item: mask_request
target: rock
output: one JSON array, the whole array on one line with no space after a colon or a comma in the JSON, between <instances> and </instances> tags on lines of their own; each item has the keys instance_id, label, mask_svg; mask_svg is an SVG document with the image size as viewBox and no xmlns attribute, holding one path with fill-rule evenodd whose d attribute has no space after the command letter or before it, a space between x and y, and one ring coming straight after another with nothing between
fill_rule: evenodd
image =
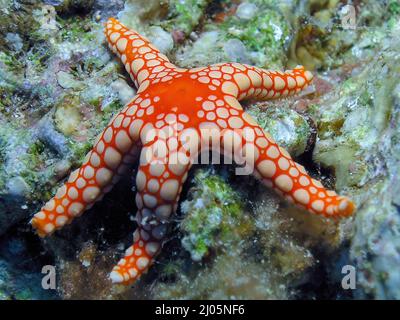
<instances>
[{"instance_id":1,"label":"rock","mask_svg":"<svg viewBox=\"0 0 400 320\"><path fill-rule=\"evenodd\" d=\"M247 61L249 64L249 52L248 52L246 47L245 46L240 40L236 39L230 39L224 44L223 49L224 51L229 58L229 60L236 62L243 62L243 63Z\"/></svg>"},{"instance_id":2,"label":"rock","mask_svg":"<svg viewBox=\"0 0 400 320\"><path fill-rule=\"evenodd\" d=\"M124 0L96 0L93 7L93 11L100 15L101 21L105 21L110 17L116 17L119 12L124 9Z\"/></svg>"},{"instance_id":3,"label":"rock","mask_svg":"<svg viewBox=\"0 0 400 320\"><path fill-rule=\"evenodd\" d=\"M260 6L258 14L251 20L245 20L235 16L227 16L221 24L208 23L204 28L206 31L193 44L189 43L183 49L178 51L176 59L185 66L198 65L194 63L199 61L203 64L216 63L231 60L242 63L253 64L261 67L272 68L282 68L286 58L285 53L289 38L289 23L278 10L273 10L265 4ZM200 48L207 49L206 51L200 50ZM251 2L247 5L253 5Z\"/></svg>"},{"instance_id":4,"label":"rock","mask_svg":"<svg viewBox=\"0 0 400 320\"><path fill-rule=\"evenodd\" d=\"M37 251L29 252L28 246L31 245L32 250L32 243L28 244L24 237L27 234L21 235L22 234L13 235L10 233L7 240L3 238L0 242L0 300L33 300L44 299L49 300L58 299L55 290L44 290L41 285L43 276L40 265L46 265L46 259L43 259ZM31 262L36 260L39 263L38 266Z\"/></svg>"},{"instance_id":5,"label":"rock","mask_svg":"<svg viewBox=\"0 0 400 320\"><path fill-rule=\"evenodd\" d=\"M154 290L156 299L175 299L179 297L186 299L245 299L250 297L253 299L288 299L286 288L273 280L266 264L255 263L251 260L241 259L232 255L220 255L215 260L214 265L201 270L196 278L192 279L184 274L179 274L177 280L171 285L164 283L155 286Z\"/></svg>"},{"instance_id":6,"label":"rock","mask_svg":"<svg viewBox=\"0 0 400 320\"><path fill-rule=\"evenodd\" d=\"M358 279L356 297L363 298L370 296L380 299L399 299L399 295L397 274L394 270L394 262L399 258L397 253L399 244L396 234L399 227L398 210L396 204L398 185L397 176L399 156L396 142L399 138L398 121L399 95L399 87L397 83L399 43L393 34L389 33L387 41L392 43L380 52L380 59L359 66L353 70L351 77L337 86L332 93L318 100L312 110L317 123L319 137L314 152L314 160L334 170L336 179L336 188L344 194L350 194L358 204L359 208L354 219L354 234L348 235L350 243L349 263L356 267Z\"/></svg>"},{"instance_id":7,"label":"rock","mask_svg":"<svg viewBox=\"0 0 400 320\"><path fill-rule=\"evenodd\" d=\"M23 46L22 40L20 36L18 34L8 33L7 32L5 40L8 44L14 51L19 52L22 50Z\"/></svg>"},{"instance_id":8,"label":"rock","mask_svg":"<svg viewBox=\"0 0 400 320\"><path fill-rule=\"evenodd\" d=\"M341 1L270 1L248 0L243 3L187 0L161 1L116 0L72 1L0 1L0 299L48 299L50 294L40 289L41 266L52 263L61 274L57 295L65 299L142 299L157 298L180 299L188 298L247 299L337 299L360 298L399 299L399 199L399 120L400 90L398 85L400 9L396 2L363 1L363 6L357 6L357 29L346 30L335 25L342 8ZM301 96L265 103L242 102L245 109L315 177L322 179L324 184L352 197L358 205L356 217L338 222L326 220L293 207L250 176L236 176L230 166L212 166L194 171L183 191L175 227L156 264L133 287L113 288L108 278L109 271L123 253L134 229L134 195L131 191L133 178L127 177L115 189L77 221L43 242L34 235L28 225L29 219L63 182L69 172L79 166L94 140L111 118L134 94L128 74L104 44L103 23L110 16L117 16L126 24L147 36L175 63L183 67L193 67L232 60L270 69L282 69L302 63L316 72L315 85ZM357 290L351 292L340 290L341 268L349 263L357 269Z\"/></svg>"},{"instance_id":9,"label":"rock","mask_svg":"<svg viewBox=\"0 0 400 320\"><path fill-rule=\"evenodd\" d=\"M181 207L184 217L181 226L184 236L182 240L183 247L190 252L191 256L194 261L200 261L204 256L208 254L209 249L229 251L233 250L230 243L239 237L244 237L250 228L247 224L249 217L242 215L243 207L243 203L238 194L231 189L225 182L212 171L208 172L199 171L195 177L195 186L191 193L191 200L182 201ZM237 226L238 230L232 230L233 225Z\"/></svg>"},{"instance_id":10,"label":"rock","mask_svg":"<svg viewBox=\"0 0 400 320\"><path fill-rule=\"evenodd\" d=\"M15 59L14 54L6 51L7 47L0 54L0 93L2 97L0 104L0 159L0 193L2 198L0 218L0 234L6 232L8 228L17 222L27 218L37 209L35 201L41 198L40 202L50 195L61 179L65 177L66 171L62 177L56 165L61 161L66 161L75 166L82 160L88 150L87 140L93 140L98 133L98 129L106 124L114 111L120 108L119 93L108 85L114 81L116 64L109 63L110 57L106 49L102 49L100 38L93 51L93 42L101 25L96 29L89 19L78 19L65 25L54 24L56 13L47 6L25 6L24 11L32 13L33 21L25 19L26 29L17 29L29 32L32 50L25 52L28 40L23 33L19 33L23 43L22 57ZM73 74L70 67L81 64L82 68ZM8 12L6 18L13 19L13 11ZM21 210L21 204L28 206L29 210ZM37 24L42 20L49 24L49 28L44 24ZM121 93L121 98L126 98L126 94ZM105 102L104 110L99 109ZM35 37L40 33L40 41ZM83 27L89 25L91 29ZM26 63L20 64L23 59Z\"/></svg>"},{"instance_id":11,"label":"rock","mask_svg":"<svg viewBox=\"0 0 400 320\"><path fill-rule=\"evenodd\" d=\"M199 38L192 44L184 47L176 53L176 57L177 63L182 67L192 67L198 65L206 65L223 61L226 54L222 51L222 47L220 41L220 33L217 31L208 31L201 34Z\"/></svg>"},{"instance_id":12,"label":"rock","mask_svg":"<svg viewBox=\"0 0 400 320\"><path fill-rule=\"evenodd\" d=\"M63 71L59 71L57 74L57 79L58 83L62 88L67 89L82 89L84 85L80 82L75 80L73 76L69 73Z\"/></svg>"},{"instance_id":13,"label":"rock","mask_svg":"<svg viewBox=\"0 0 400 320\"><path fill-rule=\"evenodd\" d=\"M123 105L128 104L132 99L135 96L136 92L132 86L131 86L125 81L121 79L118 79L111 84L112 89L117 92L118 92L118 95L119 99Z\"/></svg>"},{"instance_id":14,"label":"rock","mask_svg":"<svg viewBox=\"0 0 400 320\"><path fill-rule=\"evenodd\" d=\"M250 107L248 111L251 115L253 115L262 128L266 130L274 139L278 144L286 148L293 157L299 156L309 150L311 142L315 139L315 130L311 125L310 120L304 116L286 106L270 106L261 104L257 104Z\"/></svg>"}]
</instances>

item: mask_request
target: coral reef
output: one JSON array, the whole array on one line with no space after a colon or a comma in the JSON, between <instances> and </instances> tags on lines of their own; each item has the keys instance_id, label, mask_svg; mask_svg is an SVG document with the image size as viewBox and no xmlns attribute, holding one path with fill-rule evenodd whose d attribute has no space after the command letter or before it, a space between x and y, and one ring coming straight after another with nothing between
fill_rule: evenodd
<instances>
[{"instance_id":1,"label":"coral reef","mask_svg":"<svg viewBox=\"0 0 400 320\"><path fill-rule=\"evenodd\" d=\"M93 23L90 17L56 21L56 9L49 5L27 5L22 8L32 14L24 16L24 22L10 9L0 11L7 18L20 23L24 37L9 37L22 46L18 51L8 43L3 44L0 56L1 81L0 86L1 100L0 104L1 116L0 143L2 164L0 168L0 193L4 200L0 205L5 207L0 216L0 235L16 222L29 216L28 212L33 209L36 200L48 197L56 183L65 176L70 168L81 161L101 127L105 125L114 112L121 108L122 104L134 94L124 80L115 78L116 63L110 61L109 53L101 44L101 25ZM29 50L24 50L27 33L31 37L30 41L35 45ZM92 51L91 46L95 40L98 44L97 49ZM9 30L2 30L6 35Z\"/></svg>"},{"instance_id":2,"label":"coral reef","mask_svg":"<svg viewBox=\"0 0 400 320\"><path fill-rule=\"evenodd\" d=\"M182 202L181 209L184 216L180 228L185 235L182 239L182 246L191 253L192 260L197 261L201 261L208 252L209 248L219 251L234 251L231 244L233 242L237 242L248 235L251 222L249 221L250 217L243 213L243 203L238 194L227 185L223 179L214 172L210 172L199 171L194 178L195 185L191 191L191 196L193 199ZM232 227L236 224L238 228L232 233ZM224 248L220 248L221 244Z\"/></svg>"},{"instance_id":3,"label":"coral reef","mask_svg":"<svg viewBox=\"0 0 400 320\"><path fill-rule=\"evenodd\" d=\"M332 92L316 103L313 113L317 120L319 140L314 151L314 157L322 166L334 169L337 188L348 190L358 197L358 203L362 204L354 221L355 227L354 234L351 239L350 259L359 269L359 282L363 289L357 291L357 297L373 297L381 299L400 299L398 288L398 271L395 261L399 260L398 249L398 209L396 205L398 158L398 148L399 130L398 126L399 90L397 79L399 72L399 43L394 31L379 44L383 49L378 59L371 58L367 64L355 66L352 72L352 77L347 79Z\"/></svg>"},{"instance_id":4,"label":"coral reef","mask_svg":"<svg viewBox=\"0 0 400 320\"><path fill-rule=\"evenodd\" d=\"M301 298L349 299L354 298L399 299L399 187L399 124L400 88L398 84L400 47L398 39L400 11L398 1L356 1L356 28L342 28L344 9L342 1L311 0L307 1L142 1L134 0L52 1L26 1L0 0L0 299L99 298L103 299L198 298L290 299ZM190 176L184 188L173 232L154 268L131 288L112 288L106 277L107 272L129 242L134 229L133 214L136 210L129 176L84 216L78 225L71 225L43 244L34 237L27 223L40 204L47 200L71 170L79 165L94 139L110 119L135 93L127 74L110 54L103 41L102 24L110 16L118 16L122 22L144 34L176 64L189 67L232 60L268 68L293 67L300 63L316 71L317 77L312 88L298 99L264 104L246 103L248 111L316 177L322 179L327 186L354 197L359 207L355 218L336 223L306 213L291 206L251 178L238 179L231 169L222 166L200 168ZM54 264L58 272L57 291L41 290L41 269L44 264ZM342 266L355 265L357 272L357 290L343 290L340 285Z\"/></svg>"},{"instance_id":5,"label":"coral reef","mask_svg":"<svg viewBox=\"0 0 400 320\"><path fill-rule=\"evenodd\" d=\"M231 61L256 65L262 67L273 69L282 69L286 61L286 57L285 52L288 46L290 37L290 25L279 10L273 8L262 1L255 1L243 3L239 6L235 3L231 4L228 2L221 8L212 14L211 19L205 21L200 34L192 34L191 41L181 47L177 52L176 60L183 67L190 67L201 64L208 64L220 62ZM245 9L249 7L252 9Z\"/></svg>"}]
</instances>

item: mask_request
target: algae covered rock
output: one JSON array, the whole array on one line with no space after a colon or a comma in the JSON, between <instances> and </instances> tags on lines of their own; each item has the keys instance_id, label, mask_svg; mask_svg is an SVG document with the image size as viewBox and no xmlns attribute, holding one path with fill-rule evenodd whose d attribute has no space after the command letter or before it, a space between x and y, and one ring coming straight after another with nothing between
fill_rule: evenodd
<instances>
[{"instance_id":1,"label":"algae covered rock","mask_svg":"<svg viewBox=\"0 0 400 320\"><path fill-rule=\"evenodd\" d=\"M398 108L399 104L398 95L399 89L397 81L399 70L400 45L395 35L396 26L386 27L375 32L388 32L385 38L381 38L373 50L379 51L379 59L367 57L366 63L353 66L351 76L342 71L342 80L333 91L319 99L309 109L318 126L318 137L312 158L327 168L331 168L335 174L335 186L343 193L351 193L359 207L353 223L353 233L349 234L350 240L350 252L348 263L353 264L357 270L358 285L355 297L361 298L370 297L381 299L399 299L397 271L395 264L398 258L398 240L396 235L398 231L398 213L396 192L398 188L397 174L398 162Z\"/></svg>"},{"instance_id":2,"label":"algae covered rock","mask_svg":"<svg viewBox=\"0 0 400 320\"><path fill-rule=\"evenodd\" d=\"M6 239L4 236L0 242L0 300L27 300L50 299L57 299L57 293L53 290L46 290L42 285L42 279L44 275L42 272L42 267L51 263L49 256L40 254L40 249L37 245L40 241L24 230L18 230L14 229L8 233Z\"/></svg>"},{"instance_id":3,"label":"algae covered rock","mask_svg":"<svg viewBox=\"0 0 400 320\"><path fill-rule=\"evenodd\" d=\"M30 216L29 212L35 210L38 204L51 195L59 180L67 175L70 168L81 161L101 128L106 124L113 113L121 108L123 101L134 95L121 85L108 86L104 84L115 82L117 65L110 62L110 56L102 44L103 39L98 36L102 26L89 18L67 19L56 22L56 12L53 6L37 4L22 7L31 14L22 19L16 17L12 6L0 12L10 19L21 25L20 33L22 48L16 48L6 43L1 47L0 58L0 92L1 96L0 109L0 151L2 160L0 164L0 193L2 197L0 220L0 234L6 232L8 227L21 220ZM2 34L8 34L9 29L1 29ZM30 45L32 49L23 49ZM27 34L35 36L28 38ZM91 48L95 43L96 49Z\"/></svg>"},{"instance_id":4,"label":"algae covered rock","mask_svg":"<svg viewBox=\"0 0 400 320\"><path fill-rule=\"evenodd\" d=\"M215 21L208 21L203 28L203 32L195 36L192 44L190 42L177 52L176 60L181 66L186 67L196 66L200 64L207 64L230 61L252 64L262 67L275 68L281 68L285 63L286 56L285 51L289 43L290 25L278 8L269 6L269 5L260 1L253 1L245 5L227 4L227 8L223 8L229 13L216 13L213 17ZM251 19L243 18L243 14L249 14L245 6L251 6L253 11L258 11Z\"/></svg>"},{"instance_id":5,"label":"algae covered rock","mask_svg":"<svg viewBox=\"0 0 400 320\"><path fill-rule=\"evenodd\" d=\"M199 171L194 179L197 190L192 190L191 195L193 199L182 202L181 207L184 217L181 225L181 229L185 235L182 239L183 247L191 253L191 256L194 261L199 261L207 254L210 247L215 250L232 251L232 241L240 241L251 229L250 217L243 213L243 203L240 195L231 188L222 178L215 174Z\"/></svg>"},{"instance_id":6,"label":"algae covered rock","mask_svg":"<svg viewBox=\"0 0 400 320\"><path fill-rule=\"evenodd\" d=\"M181 252L177 243L173 244L172 256L167 257L162 252L157 272L161 275L156 281L150 280L151 288L146 285L144 290L150 290L150 297L157 298L174 299L286 299L305 296L296 289L307 282L313 283L312 274L320 270L318 259L325 259L330 255L334 255L341 242L338 226L317 216L311 217L306 213L300 211L292 206L288 206L276 195L250 177L233 178L231 171L224 167L212 170L199 169L195 174L188 192L190 198L182 203L179 230L182 234L181 245L188 253Z\"/></svg>"}]
</instances>

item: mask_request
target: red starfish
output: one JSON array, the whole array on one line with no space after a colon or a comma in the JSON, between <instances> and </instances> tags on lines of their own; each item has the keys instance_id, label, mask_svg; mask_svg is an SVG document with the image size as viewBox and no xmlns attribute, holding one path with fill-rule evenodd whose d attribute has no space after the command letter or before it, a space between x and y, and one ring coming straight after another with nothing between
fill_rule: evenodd
<instances>
[{"instance_id":1,"label":"red starfish","mask_svg":"<svg viewBox=\"0 0 400 320\"><path fill-rule=\"evenodd\" d=\"M137 96L113 119L95 143L93 150L89 152L82 166L71 174L67 183L59 189L56 195L31 219L40 236L46 236L70 222L103 197L126 171L141 149L140 162L136 180L137 188L136 202L138 208L137 219L138 227L134 234L134 242L114 269L110 276L113 282L129 283L137 279L150 265L161 248L167 232L169 218L176 210L181 189L191 165L196 161L198 153L216 147L212 142L217 142L218 151L226 155L230 154L239 162L244 160L248 168L254 167L254 175L290 201L311 212L328 216L350 216L356 207L350 200L324 188L321 183L309 177L303 166L294 162L288 153L277 145L274 141L241 106L238 101L249 98L262 99L271 99L293 95L306 87L312 80L312 74L300 67L284 72L267 71L259 68L236 63L224 63L193 69L182 69L175 66L144 37L126 27L113 18L107 22L105 33L110 47L120 58L138 88Z\"/></svg>"}]
</instances>

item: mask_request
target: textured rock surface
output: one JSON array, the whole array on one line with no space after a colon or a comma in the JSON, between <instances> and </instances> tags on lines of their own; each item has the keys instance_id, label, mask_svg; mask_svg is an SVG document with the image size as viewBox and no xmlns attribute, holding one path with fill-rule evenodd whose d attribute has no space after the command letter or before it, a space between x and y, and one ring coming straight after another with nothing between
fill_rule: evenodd
<instances>
[{"instance_id":1,"label":"textured rock surface","mask_svg":"<svg viewBox=\"0 0 400 320\"><path fill-rule=\"evenodd\" d=\"M187 298L216 299L372 298L387 299L400 298L399 246L399 188L400 135L399 128L400 88L398 84L400 58L399 25L400 7L397 1L361 1L357 9L356 28L343 28L343 6L341 1L282 1L268 0L228 1L140 1L136 0L50 1L0 0L0 299L41 299L56 298L72 299ZM236 176L229 166L201 167L193 170L184 189L175 227L157 262L147 274L131 288L112 287L106 276L132 237L135 213L133 179L128 176L107 196L73 224L46 240L38 240L27 224L31 216L51 195L71 170L79 165L94 139L108 121L136 92L127 74L105 46L101 23L110 16L118 16L124 23L146 35L174 62L184 67L209 64L228 60L254 64L266 68L281 68L304 64L316 73L315 85L301 96L283 101L244 104L266 130L315 176L323 180L324 184L354 198L360 208L354 218L337 222L310 215L291 206L250 177ZM46 264L54 264L58 272L57 291L41 290L41 267ZM357 291L346 291L341 288L341 268L347 264L355 265L357 272Z\"/></svg>"}]
</instances>

